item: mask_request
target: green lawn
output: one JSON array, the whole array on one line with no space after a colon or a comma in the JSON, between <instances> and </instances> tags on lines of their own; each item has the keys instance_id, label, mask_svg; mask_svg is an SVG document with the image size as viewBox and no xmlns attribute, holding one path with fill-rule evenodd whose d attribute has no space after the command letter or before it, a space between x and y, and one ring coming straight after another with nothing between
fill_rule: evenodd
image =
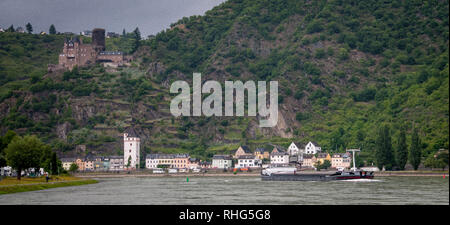
<instances>
[{"instance_id":1,"label":"green lawn","mask_svg":"<svg viewBox=\"0 0 450 225\"><path fill-rule=\"evenodd\" d=\"M98 183L98 180L84 179L72 177L62 177L57 181L51 179L49 183L45 182L45 178L22 178L21 182L16 179L12 178L5 178L0 181L0 194L7 194L21 192L41 190L52 188L83 185Z\"/></svg>"}]
</instances>

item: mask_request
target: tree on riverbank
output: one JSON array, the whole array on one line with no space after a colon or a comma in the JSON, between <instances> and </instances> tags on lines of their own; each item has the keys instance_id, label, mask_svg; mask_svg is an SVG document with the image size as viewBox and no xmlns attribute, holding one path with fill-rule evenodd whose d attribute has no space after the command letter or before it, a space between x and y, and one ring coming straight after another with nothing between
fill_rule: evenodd
<instances>
[{"instance_id":1,"label":"tree on riverbank","mask_svg":"<svg viewBox=\"0 0 450 225\"><path fill-rule=\"evenodd\" d=\"M39 169L41 165L41 158L44 151L50 149L50 147L41 142L36 136L27 135L23 138L19 136L14 137L14 138L5 150L6 156L7 164L17 171L17 179L20 180L22 171L29 168L34 168Z\"/></svg>"},{"instance_id":2,"label":"tree on riverbank","mask_svg":"<svg viewBox=\"0 0 450 225\"><path fill-rule=\"evenodd\" d=\"M321 169L325 169L325 170L331 167L331 162L328 160L324 160L322 164L321 161L317 161L314 166L320 171Z\"/></svg>"},{"instance_id":3,"label":"tree on riverbank","mask_svg":"<svg viewBox=\"0 0 450 225\"><path fill-rule=\"evenodd\" d=\"M60 171L63 171L62 163L58 158L55 152L51 151L51 149L50 148L46 148L42 150L41 157L41 167L45 169L43 170L50 172L51 175L59 174Z\"/></svg>"},{"instance_id":4,"label":"tree on riverbank","mask_svg":"<svg viewBox=\"0 0 450 225\"><path fill-rule=\"evenodd\" d=\"M385 124L378 131L378 135L376 141L376 153L375 151L376 162L379 169L382 170L383 166L386 170L391 170L394 165L395 161L394 156L392 152L392 146L390 132L389 126Z\"/></svg>"},{"instance_id":5,"label":"tree on riverbank","mask_svg":"<svg viewBox=\"0 0 450 225\"><path fill-rule=\"evenodd\" d=\"M396 153L395 157L397 161L396 163L398 167L400 170L404 170L406 164L408 159L408 150L406 142L406 129L403 125L402 127L398 138L397 144Z\"/></svg>"},{"instance_id":6,"label":"tree on riverbank","mask_svg":"<svg viewBox=\"0 0 450 225\"><path fill-rule=\"evenodd\" d=\"M439 168L443 170L445 169L448 164L448 152L445 156L445 154L440 154L436 155L430 154L428 158L425 160L424 165L425 167L430 168Z\"/></svg>"},{"instance_id":7,"label":"tree on riverbank","mask_svg":"<svg viewBox=\"0 0 450 225\"><path fill-rule=\"evenodd\" d=\"M4 136L0 137L0 167L2 167L7 166L6 157L4 151L9 144L16 135L16 134L14 131L8 130Z\"/></svg>"},{"instance_id":8,"label":"tree on riverbank","mask_svg":"<svg viewBox=\"0 0 450 225\"><path fill-rule=\"evenodd\" d=\"M413 166L414 170L417 170L420 164L421 160L421 151L422 153L421 145L421 141L418 135L418 131L417 128L414 128L413 133L411 139L411 145L409 155L409 160L411 165Z\"/></svg>"},{"instance_id":9,"label":"tree on riverbank","mask_svg":"<svg viewBox=\"0 0 450 225\"><path fill-rule=\"evenodd\" d=\"M69 169L69 172L73 173L77 171L79 167L78 166L76 163L72 163Z\"/></svg>"}]
</instances>

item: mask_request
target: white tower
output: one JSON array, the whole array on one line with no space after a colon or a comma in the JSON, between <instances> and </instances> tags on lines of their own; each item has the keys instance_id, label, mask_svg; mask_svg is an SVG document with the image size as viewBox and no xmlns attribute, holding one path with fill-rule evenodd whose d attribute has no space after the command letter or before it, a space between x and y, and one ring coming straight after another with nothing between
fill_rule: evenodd
<instances>
[{"instance_id":1,"label":"white tower","mask_svg":"<svg viewBox=\"0 0 450 225\"><path fill-rule=\"evenodd\" d=\"M124 168L129 169L134 169L139 168L140 158L140 138L138 138L136 134L134 132L130 134L128 133L124 133ZM129 162L129 167L128 165Z\"/></svg>"}]
</instances>

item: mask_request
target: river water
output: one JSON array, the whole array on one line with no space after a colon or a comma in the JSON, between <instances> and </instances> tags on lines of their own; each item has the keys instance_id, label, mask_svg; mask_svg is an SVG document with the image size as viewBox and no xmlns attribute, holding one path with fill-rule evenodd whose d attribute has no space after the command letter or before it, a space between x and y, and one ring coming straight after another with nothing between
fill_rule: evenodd
<instances>
[{"instance_id":1,"label":"river water","mask_svg":"<svg viewBox=\"0 0 450 225\"><path fill-rule=\"evenodd\" d=\"M58 188L12 194L0 195L0 204L165 204L279 204L412 204L449 204L449 186L448 177L379 177L373 180L345 181L318 182L280 181L263 181L258 177L190 177L189 182L183 177L126 177L124 178L103 178L96 184Z\"/></svg>"}]
</instances>

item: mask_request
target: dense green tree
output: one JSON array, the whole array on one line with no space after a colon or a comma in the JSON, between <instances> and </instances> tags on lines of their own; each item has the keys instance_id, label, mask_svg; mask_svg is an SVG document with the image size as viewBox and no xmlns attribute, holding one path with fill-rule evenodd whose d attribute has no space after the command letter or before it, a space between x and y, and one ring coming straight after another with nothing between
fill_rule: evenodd
<instances>
[{"instance_id":1,"label":"dense green tree","mask_svg":"<svg viewBox=\"0 0 450 225\"><path fill-rule=\"evenodd\" d=\"M52 23L49 29L49 34L56 34L56 29L54 25Z\"/></svg>"},{"instance_id":2,"label":"dense green tree","mask_svg":"<svg viewBox=\"0 0 450 225\"><path fill-rule=\"evenodd\" d=\"M15 29L13 25L11 25L7 30L6 28L6 32L15 32Z\"/></svg>"},{"instance_id":3,"label":"dense green tree","mask_svg":"<svg viewBox=\"0 0 450 225\"><path fill-rule=\"evenodd\" d=\"M73 173L77 171L78 169L78 165L76 163L72 163L69 169L69 172Z\"/></svg>"},{"instance_id":4,"label":"dense green tree","mask_svg":"<svg viewBox=\"0 0 450 225\"><path fill-rule=\"evenodd\" d=\"M31 34L33 32L33 28L31 24L29 23L26 24L26 29L29 34Z\"/></svg>"},{"instance_id":5,"label":"dense green tree","mask_svg":"<svg viewBox=\"0 0 450 225\"><path fill-rule=\"evenodd\" d=\"M387 170L391 170L394 165L395 160L393 155L392 148L390 132L389 126L385 124L386 125L384 125L378 129L378 132L376 142L376 153L375 151L376 163L380 171L383 167Z\"/></svg>"},{"instance_id":6,"label":"dense green tree","mask_svg":"<svg viewBox=\"0 0 450 225\"><path fill-rule=\"evenodd\" d=\"M62 163L58 158L56 154L57 153L50 150L52 149L48 148L45 148L47 149L44 149L42 154L41 157L41 167L44 168L45 171L49 171L52 175L59 174L60 171L63 171Z\"/></svg>"},{"instance_id":7,"label":"dense green tree","mask_svg":"<svg viewBox=\"0 0 450 225\"><path fill-rule=\"evenodd\" d=\"M23 137L17 136L13 139L6 149L5 152L8 165L17 171L17 179L20 180L21 178L21 172L26 169L32 168L39 169L41 164L41 157L44 150L50 148L43 143L35 136L28 135Z\"/></svg>"},{"instance_id":8,"label":"dense green tree","mask_svg":"<svg viewBox=\"0 0 450 225\"><path fill-rule=\"evenodd\" d=\"M331 167L331 162L328 160L324 160L323 164L321 166L322 169L327 169Z\"/></svg>"},{"instance_id":9,"label":"dense green tree","mask_svg":"<svg viewBox=\"0 0 450 225\"><path fill-rule=\"evenodd\" d=\"M133 48L132 52L134 52L140 47L141 35L141 34L138 27L135 27L137 28L133 31L133 35L134 41Z\"/></svg>"},{"instance_id":10,"label":"dense green tree","mask_svg":"<svg viewBox=\"0 0 450 225\"><path fill-rule=\"evenodd\" d=\"M8 166L7 165L6 157L5 155L4 150L9 144L16 135L15 131L9 130L1 137L0 138L0 167Z\"/></svg>"},{"instance_id":11,"label":"dense green tree","mask_svg":"<svg viewBox=\"0 0 450 225\"><path fill-rule=\"evenodd\" d=\"M9 144L17 134L13 131L12 130L8 130L0 139L0 152L8 146Z\"/></svg>"},{"instance_id":12,"label":"dense green tree","mask_svg":"<svg viewBox=\"0 0 450 225\"><path fill-rule=\"evenodd\" d=\"M315 168L320 171L322 165L321 161L317 161L314 165Z\"/></svg>"},{"instance_id":13,"label":"dense green tree","mask_svg":"<svg viewBox=\"0 0 450 225\"><path fill-rule=\"evenodd\" d=\"M51 165L50 163L51 169L50 168L51 174L57 174L58 172L58 166L57 157L55 152L53 152L51 158Z\"/></svg>"},{"instance_id":14,"label":"dense green tree","mask_svg":"<svg viewBox=\"0 0 450 225\"><path fill-rule=\"evenodd\" d=\"M396 163L398 167L400 170L404 170L406 164L408 159L408 149L406 141L406 129L403 125L400 131L400 133L398 137L396 152L396 157L395 157L397 161Z\"/></svg>"},{"instance_id":15,"label":"dense green tree","mask_svg":"<svg viewBox=\"0 0 450 225\"><path fill-rule=\"evenodd\" d=\"M421 160L422 152L421 141L418 134L418 129L414 127L411 139L411 142L409 154L409 161L412 166L413 166L414 170L417 170L420 164Z\"/></svg>"},{"instance_id":16,"label":"dense green tree","mask_svg":"<svg viewBox=\"0 0 450 225\"><path fill-rule=\"evenodd\" d=\"M443 157L439 157L440 155L440 154L436 156L437 155L430 154L427 158L424 163L424 166L428 168L439 168L443 170L445 169L448 164L448 153L446 154L447 158Z\"/></svg>"}]
</instances>

